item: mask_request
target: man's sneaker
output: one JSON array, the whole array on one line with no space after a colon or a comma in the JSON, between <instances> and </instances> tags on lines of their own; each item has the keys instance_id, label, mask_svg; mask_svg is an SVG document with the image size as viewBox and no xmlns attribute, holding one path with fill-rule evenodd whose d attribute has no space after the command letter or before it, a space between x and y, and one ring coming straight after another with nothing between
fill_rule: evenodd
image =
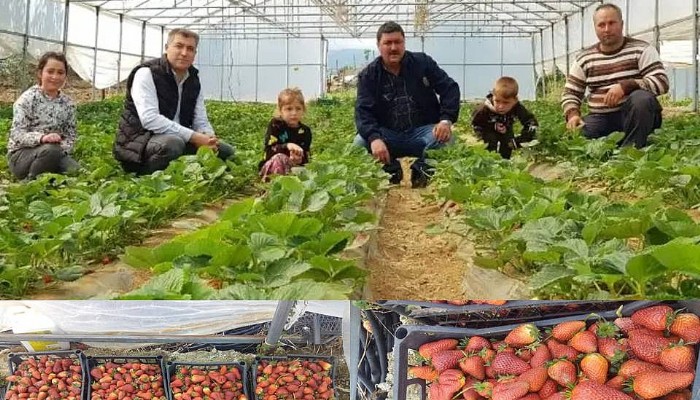
<instances>
[{"instance_id":1,"label":"man's sneaker","mask_svg":"<svg viewBox=\"0 0 700 400\"><path fill-rule=\"evenodd\" d=\"M397 172L392 173L389 179L389 182L392 184L396 184L397 186L401 182L403 177L402 170L398 170Z\"/></svg>"},{"instance_id":2,"label":"man's sneaker","mask_svg":"<svg viewBox=\"0 0 700 400\"><path fill-rule=\"evenodd\" d=\"M429 178L427 174L421 170L414 170L416 169L412 170L412 175L411 179L412 183L412 188L426 188L429 182Z\"/></svg>"}]
</instances>

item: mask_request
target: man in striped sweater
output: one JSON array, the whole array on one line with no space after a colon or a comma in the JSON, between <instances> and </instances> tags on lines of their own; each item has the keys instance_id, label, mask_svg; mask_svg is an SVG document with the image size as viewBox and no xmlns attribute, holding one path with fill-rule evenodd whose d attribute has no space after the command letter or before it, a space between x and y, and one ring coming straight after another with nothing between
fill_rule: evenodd
<instances>
[{"instance_id":1,"label":"man in striped sweater","mask_svg":"<svg viewBox=\"0 0 700 400\"><path fill-rule=\"evenodd\" d=\"M669 81L658 53L654 47L643 41L623 36L623 23L621 9L613 4L603 4L598 6L594 14L595 31L600 43L585 49L578 55L570 70L562 99L563 107L568 129L582 128L586 138L600 138L618 130L626 133L619 145L633 145L639 148L646 145L648 136L657 128L661 127L661 106L656 98L669 90ZM590 93L588 101L590 112L586 117L581 117L580 107L587 87Z\"/></svg>"}]
</instances>

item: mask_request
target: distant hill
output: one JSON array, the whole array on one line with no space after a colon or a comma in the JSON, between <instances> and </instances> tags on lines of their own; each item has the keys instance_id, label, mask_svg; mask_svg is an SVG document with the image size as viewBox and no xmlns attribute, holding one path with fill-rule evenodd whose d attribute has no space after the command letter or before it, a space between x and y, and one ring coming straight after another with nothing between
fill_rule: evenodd
<instances>
[{"instance_id":1,"label":"distant hill","mask_svg":"<svg viewBox=\"0 0 700 400\"><path fill-rule=\"evenodd\" d=\"M351 49L329 50L328 55L328 70L330 74L336 74L338 69L345 67L355 67L360 68L375 58L378 54L376 48L374 49L370 49L369 60L365 60L365 49Z\"/></svg>"}]
</instances>

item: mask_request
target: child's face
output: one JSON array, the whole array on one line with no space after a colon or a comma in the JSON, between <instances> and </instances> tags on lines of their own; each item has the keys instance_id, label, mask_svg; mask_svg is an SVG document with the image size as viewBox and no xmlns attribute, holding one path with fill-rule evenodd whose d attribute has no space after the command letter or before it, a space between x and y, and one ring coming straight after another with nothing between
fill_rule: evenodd
<instances>
[{"instance_id":1,"label":"child's face","mask_svg":"<svg viewBox=\"0 0 700 400\"><path fill-rule=\"evenodd\" d=\"M507 98L494 94L493 99L493 105L497 113L501 114L505 114L509 112L514 106L518 101L517 97Z\"/></svg>"},{"instance_id":2,"label":"child's face","mask_svg":"<svg viewBox=\"0 0 700 400\"><path fill-rule=\"evenodd\" d=\"M303 116L304 112L304 105L297 101L291 101L293 102L288 102L282 105L280 109L280 114L282 118L288 125L293 127L298 126Z\"/></svg>"}]
</instances>

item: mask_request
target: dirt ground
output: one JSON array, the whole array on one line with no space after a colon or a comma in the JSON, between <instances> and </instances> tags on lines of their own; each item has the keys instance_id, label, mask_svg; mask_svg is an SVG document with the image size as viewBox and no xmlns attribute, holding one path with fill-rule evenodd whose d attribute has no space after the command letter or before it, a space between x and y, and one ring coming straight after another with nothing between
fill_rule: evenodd
<instances>
[{"instance_id":1,"label":"dirt ground","mask_svg":"<svg viewBox=\"0 0 700 400\"><path fill-rule=\"evenodd\" d=\"M421 195L428 189L413 189L406 187L397 187L389 190L386 205L377 236L377 250L371 253L368 262L370 273L370 289L373 299L410 299L414 300L435 299L458 299L465 298L465 291L462 285L462 279L465 274L465 262L456 255L460 237L453 234L430 235L425 232L427 225L441 222L444 216L439 205L425 201Z\"/></svg>"}]
</instances>

